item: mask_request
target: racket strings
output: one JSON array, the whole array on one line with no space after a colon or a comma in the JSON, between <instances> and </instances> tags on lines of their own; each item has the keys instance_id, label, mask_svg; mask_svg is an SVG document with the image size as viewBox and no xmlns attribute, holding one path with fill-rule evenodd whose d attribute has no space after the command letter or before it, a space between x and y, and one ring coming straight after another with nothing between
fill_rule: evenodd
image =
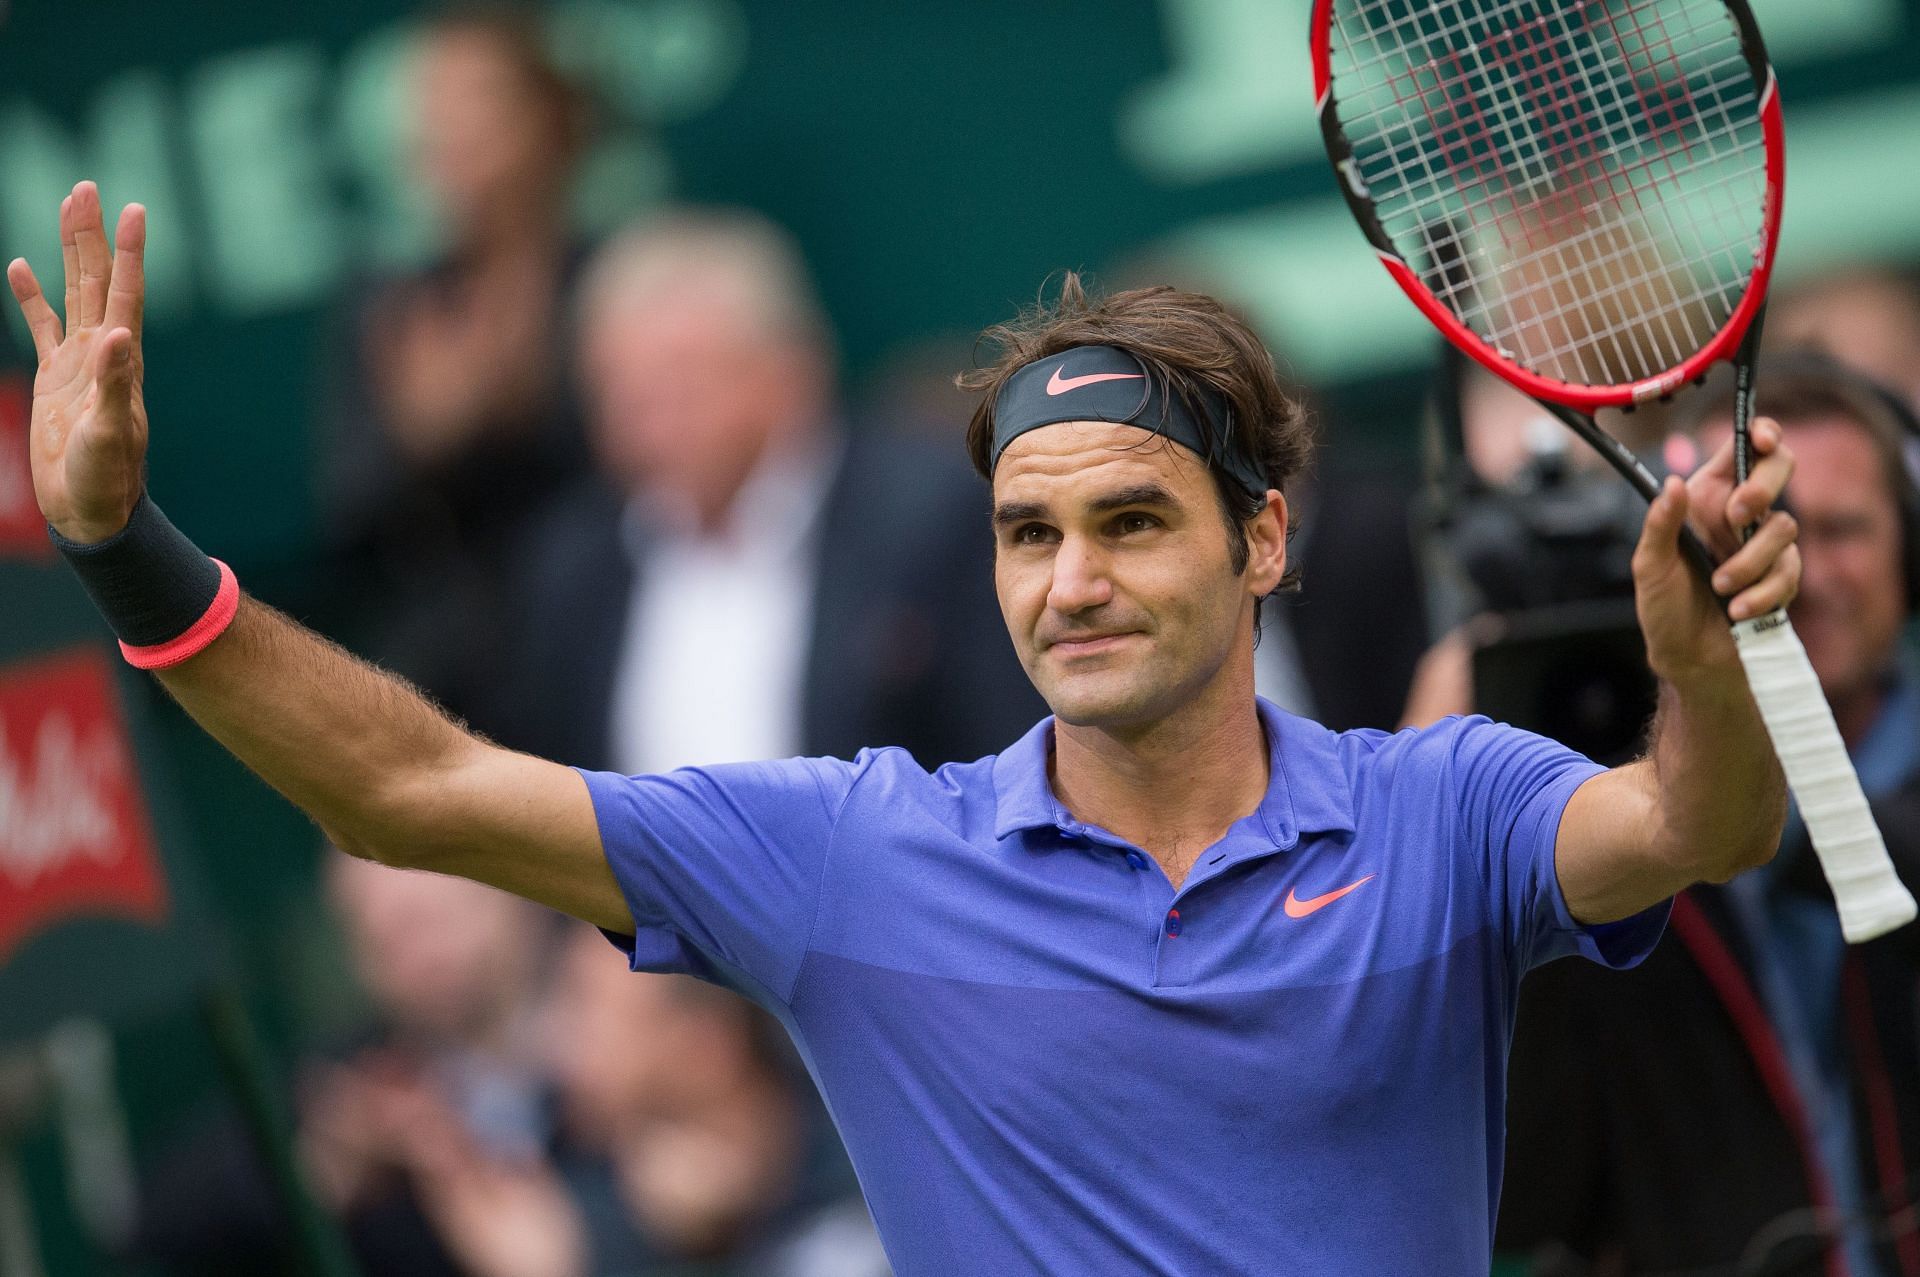
<instances>
[{"instance_id":1,"label":"racket strings","mask_svg":"<svg viewBox=\"0 0 1920 1277\"><path fill-rule=\"evenodd\" d=\"M1720 0L1356 0L1335 8L1332 50L1335 109L1383 228L1445 306L1488 343L1532 372L1592 385L1636 383L1677 365L1707 343L1737 308L1764 239L1766 168L1757 93L1735 24Z\"/></svg>"}]
</instances>

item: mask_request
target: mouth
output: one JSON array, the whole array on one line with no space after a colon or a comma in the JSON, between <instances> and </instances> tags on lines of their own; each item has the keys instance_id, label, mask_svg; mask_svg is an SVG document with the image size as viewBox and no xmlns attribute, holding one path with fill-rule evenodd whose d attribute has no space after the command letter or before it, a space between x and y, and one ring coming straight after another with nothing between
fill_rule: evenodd
<instances>
[{"instance_id":1,"label":"mouth","mask_svg":"<svg viewBox=\"0 0 1920 1277\"><path fill-rule=\"evenodd\" d=\"M1122 632L1107 635L1079 636L1052 640L1047 644L1050 650L1069 656L1092 655L1110 650L1130 638L1136 636L1136 632Z\"/></svg>"}]
</instances>

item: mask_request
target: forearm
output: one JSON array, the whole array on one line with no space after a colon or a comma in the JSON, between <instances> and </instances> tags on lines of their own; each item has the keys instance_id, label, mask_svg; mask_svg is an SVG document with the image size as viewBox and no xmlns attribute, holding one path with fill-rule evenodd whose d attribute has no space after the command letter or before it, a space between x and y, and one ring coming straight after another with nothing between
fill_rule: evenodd
<instances>
[{"instance_id":1,"label":"forearm","mask_svg":"<svg viewBox=\"0 0 1920 1277\"><path fill-rule=\"evenodd\" d=\"M165 688L205 729L273 787L312 816L346 851L401 864L430 848L437 836L434 805L412 797L433 792L435 776L450 774L465 751L483 746L404 682L369 665L261 603L245 597L227 632L191 659L157 673Z\"/></svg>"},{"instance_id":2,"label":"forearm","mask_svg":"<svg viewBox=\"0 0 1920 1277\"><path fill-rule=\"evenodd\" d=\"M1787 810L1787 789L1768 735L1738 666L1674 683L1663 680L1645 770L1650 789L1648 810L1652 853L1692 881L1723 881L1746 869L1766 862L1776 850Z\"/></svg>"},{"instance_id":3,"label":"forearm","mask_svg":"<svg viewBox=\"0 0 1920 1277\"><path fill-rule=\"evenodd\" d=\"M1738 666L1721 672L1675 682L1663 680L1647 755L1592 779L1576 791L1564 812L1556 844L1556 869L1568 908L1579 922L1591 924L1624 919L1699 881L1722 881L1773 856L1785 814L1785 783Z\"/></svg>"},{"instance_id":4,"label":"forearm","mask_svg":"<svg viewBox=\"0 0 1920 1277\"><path fill-rule=\"evenodd\" d=\"M469 876L610 928L631 928L631 920L605 859L590 795L582 778L563 766L487 745L462 729L401 681L383 674L255 601L240 598L231 573L204 555L141 496L148 426L141 386L140 328L144 296L145 211L130 205L121 215L114 251L108 248L96 187L83 181L61 205L60 223L68 280L66 319L55 312L24 260L7 270L39 358L29 452L35 499L56 540L136 666L151 668L191 715L237 756L358 855Z\"/></svg>"}]
</instances>

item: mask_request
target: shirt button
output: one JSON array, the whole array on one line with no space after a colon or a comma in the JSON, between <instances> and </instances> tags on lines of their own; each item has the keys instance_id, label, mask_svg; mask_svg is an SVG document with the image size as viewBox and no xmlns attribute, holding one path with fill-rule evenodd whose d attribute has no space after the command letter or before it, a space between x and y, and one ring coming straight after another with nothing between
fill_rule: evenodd
<instances>
[{"instance_id":1,"label":"shirt button","mask_svg":"<svg viewBox=\"0 0 1920 1277\"><path fill-rule=\"evenodd\" d=\"M1129 851L1125 854L1128 865L1135 870L1144 870L1148 863L1145 857L1137 851Z\"/></svg>"},{"instance_id":2,"label":"shirt button","mask_svg":"<svg viewBox=\"0 0 1920 1277\"><path fill-rule=\"evenodd\" d=\"M1181 934L1182 926L1179 912L1176 908L1168 913L1165 926L1166 934L1170 937L1176 937Z\"/></svg>"}]
</instances>

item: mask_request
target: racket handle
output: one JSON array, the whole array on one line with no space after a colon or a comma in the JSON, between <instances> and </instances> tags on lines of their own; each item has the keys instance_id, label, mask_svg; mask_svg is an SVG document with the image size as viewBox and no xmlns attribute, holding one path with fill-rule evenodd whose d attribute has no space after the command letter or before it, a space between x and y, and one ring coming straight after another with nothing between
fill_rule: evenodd
<instances>
[{"instance_id":1,"label":"racket handle","mask_svg":"<svg viewBox=\"0 0 1920 1277\"><path fill-rule=\"evenodd\" d=\"M1916 902L1895 872L1835 722L1804 649L1782 609L1731 627L1750 687L1833 894L1847 943L1858 943L1891 931L1916 918Z\"/></svg>"}]
</instances>

